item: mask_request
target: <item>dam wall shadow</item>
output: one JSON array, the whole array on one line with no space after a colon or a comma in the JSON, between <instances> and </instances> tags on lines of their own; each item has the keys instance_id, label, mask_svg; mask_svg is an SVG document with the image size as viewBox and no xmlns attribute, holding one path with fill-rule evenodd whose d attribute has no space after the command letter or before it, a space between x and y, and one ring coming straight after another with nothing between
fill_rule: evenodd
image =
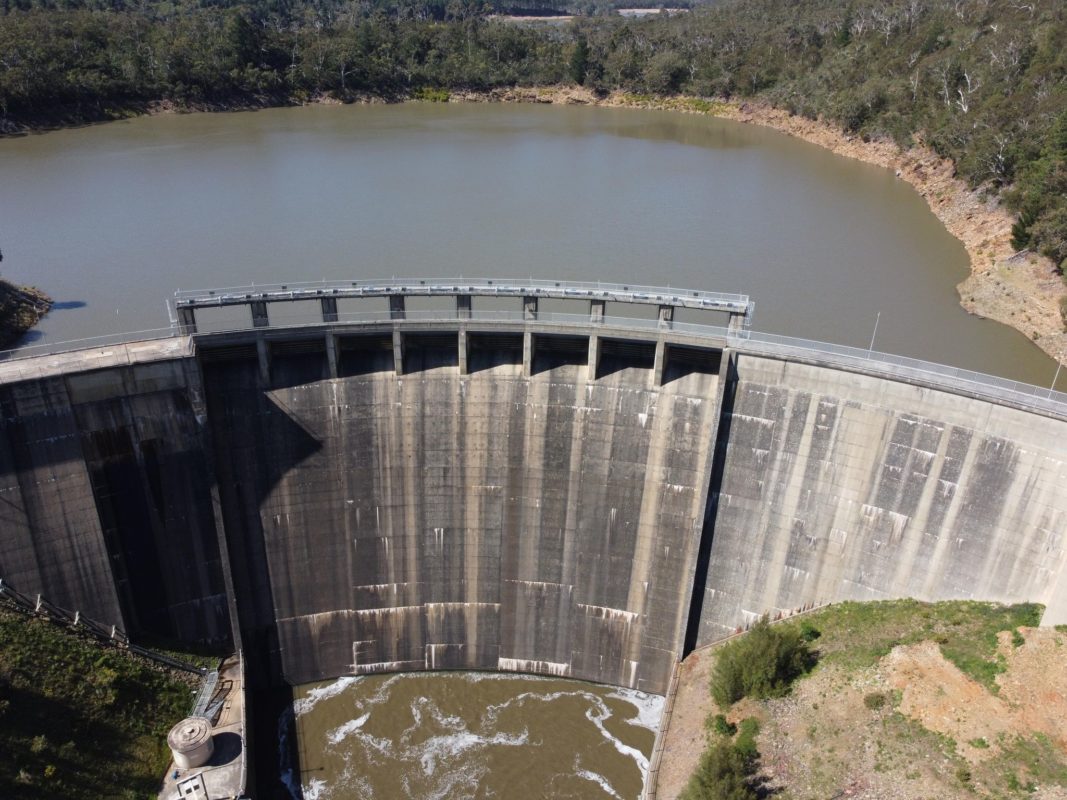
<instances>
[{"instance_id":1,"label":"dam wall shadow","mask_svg":"<svg viewBox=\"0 0 1067 800\"><path fill-rule=\"evenodd\" d=\"M815 354L771 356L684 333L584 325L393 322L364 326L326 325L198 336L116 364L70 358L35 377L0 375L0 577L131 634L241 647L248 661L250 685L264 687L399 670L486 669L568 676L663 694L675 663L693 646L709 643L765 614L778 615L814 602L901 597L1046 603L1045 623L1067 623L1067 419L966 395L950 387L824 363Z\"/></svg>"}]
</instances>

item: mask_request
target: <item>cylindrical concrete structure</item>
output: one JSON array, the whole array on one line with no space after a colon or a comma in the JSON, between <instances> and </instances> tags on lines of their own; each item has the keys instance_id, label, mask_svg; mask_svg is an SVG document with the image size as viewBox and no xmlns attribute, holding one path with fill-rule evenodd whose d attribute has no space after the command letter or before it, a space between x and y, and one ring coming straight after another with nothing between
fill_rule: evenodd
<instances>
[{"instance_id":1,"label":"cylindrical concrete structure","mask_svg":"<svg viewBox=\"0 0 1067 800\"><path fill-rule=\"evenodd\" d=\"M212 726L210 721L203 717L189 717L174 726L168 735L168 744L171 749L176 766L181 769L187 769L204 765L211 758L213 751Z\"/></svg>"}]
</instances>

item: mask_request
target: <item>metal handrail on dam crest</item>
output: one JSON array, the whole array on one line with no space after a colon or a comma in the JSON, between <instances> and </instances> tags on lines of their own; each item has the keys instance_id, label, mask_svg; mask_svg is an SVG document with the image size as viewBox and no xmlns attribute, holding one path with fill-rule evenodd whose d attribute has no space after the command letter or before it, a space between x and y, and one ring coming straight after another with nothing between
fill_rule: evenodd
<instances>
[{"instance_id":1,"label":"metal handrail on dam crest","mask_svg":"<svg viewBox=\"0 0 1067 800\"><path fill-rule=\"evenodd\" d=\"M134 363L158 348L160 358L188 348L168 343L180 339L261 329L278 330L328 325L387 325L401 323L551 324L582 328L605 326L641 336L684 335L753 355L795 358L961 392L1059 416L1067 416L1067 393L987 374L913 358L860 348L751 330L754 303L747 295L616 283L534 280L415 279L384 281L317 281L178 291L168 303L172 316L171 327L38 345L0 352L0 384L75 369L74 350L93 354L93 363ZM250 306L251 316L245 324L227 320L224 326L201 332L196 310ZM315 320L281 313L268 316L267 305L319 300L322 316ZM674 320L675 307L729 314L727 327ZM658 318L650 319L606 314L606 302L657 306ZM521 297L524 308L515 311L474 309L470 301L474 297ZM591 308L587 315L540 310L538 299L586 300ZM337 299L389 298L389 311L339 311ZM404 297L455 297L454 309L406 309ZM70 355L41 364L40 357ZM142 353L130 353L136 345Z\"/></svg>"}]
</instances>

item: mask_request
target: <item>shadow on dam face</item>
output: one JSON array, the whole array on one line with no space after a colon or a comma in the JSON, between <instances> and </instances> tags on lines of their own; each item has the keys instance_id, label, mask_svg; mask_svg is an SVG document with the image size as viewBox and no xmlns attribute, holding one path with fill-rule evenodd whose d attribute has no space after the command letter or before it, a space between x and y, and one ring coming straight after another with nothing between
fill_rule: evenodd
<instances>
[{"instance_id":1,"label":"shadow on dam face","mask_svg":"<svg viewBox=\"0 0 1067 800\"><path fill-rule=\"evenodd\" d=\"M265 387L254 347L204 352L201 361L211 435L215 477L219 495L218 523L225 532L225 547L241 644L244 650L252 685L280 682L282 671L276 628L276 592L290 589L272 582L269 558L269 521L260 513L273 489L291 472L321 449L320 439L283 406L270 389ZM315 349L291 354L284 353L271 365L275 376L271 383L281 386L301 384L303 378L318 371Z\"/></svg>"}]
</instances>

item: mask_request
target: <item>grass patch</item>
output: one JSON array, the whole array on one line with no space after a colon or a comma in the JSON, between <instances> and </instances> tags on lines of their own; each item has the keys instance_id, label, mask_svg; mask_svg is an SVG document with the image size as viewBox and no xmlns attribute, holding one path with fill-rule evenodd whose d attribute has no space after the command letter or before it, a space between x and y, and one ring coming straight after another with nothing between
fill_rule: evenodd
<instances>
[{"instance_id":1,"label":"grass patch","mask_svg":"<svg viewBox=\"0 0 1067 800\"><path fill-rule=\"evenodd\" d=\"M700 113L712 115L719 115L727 108L726 104L721 102L705 100L700 98L684 98L682 101L684 107L688 110Z\"/></svg>"},{"instance_id":2,"label":"grass patch","mask_svg":"<svg viewBox=\"0 0 1067 800\"><path fill-rule=\"evenodd\" d=\"M117 650L105 649L47 621L0 609L0 754L0 797L11 800L61 796L73 800L106 797L138 798L155 796L170 759L165 739L168 730L188 712L196 678L169 672L158 665Z\"/></svg>"},{"instance_id":3,"label":"grass patch","mask_svg":"<svg viewBox=\"0 0 1067 800\"><path fill-rule=\"evenodd\" d=\"M822 634L819 643L820 660L853 669L873 665L897 646L933 640L939 643L943 655L965 673L992 691L997 691L995 676L1004 670L1004 664L996 656L997 634L1001 631L1015 631L1019 626L1037 626L1044 608L1037 604L1002 605L970 601L952 601L933 604L910 600L894 600L868 603L850 602L840 603L806 617L804 624L815 626Z\"/></svg>"},{"instance_id":4,"label":"grass patch","mask_svg":"<svg viewBox=\"0 0 1067 800\"><path fill-rule=\"evenodd\" d=\"M990 773L986 779L992 787L1001 781L1003 788L1013 791L1032 791L1035 786L1067 786L1067 763L1058 748L1043 733L1028 737L1016 737L1000 744L1001 752L985 765Z\"/></svg>"},{"instance_id":5,"label":"grass patch","mask_svg":"<svg viewBox=\"0 0 1067 800\"><path fill-rule=\"evenodd\" d=\"M447 103L451 95L449 90L444 88L428 87L423 86L414 90L412 94L412 99L429 102L438 102Z\"/></svg>"},{"instance_id":6,"label":"grass patch","mask_svg":"<svg viewBox=\"0 0 1067 800\"><path fill-rule=\"evenodd\" d=\"M986 759L972 765L959 754L957 740L929 729L899 711L901 691L871 688L861 697L869 715L848 718L860 736L876 743L877 751L869 765L841 739L841 722L819 708L834 706L834 698L829 689L811 700L795 743L805 754L805 768L809 771L802 796L833 796L852 769L869 769L890 779L924 780L955 794L1002 800L1023 796L1038 786L1067 785L1067 758L1043 735L992 740L977 738L967 741L971 747L986 751ZM1009 630L1013 646L1026 639L1017 629L1038 625L1043 609L1039 605L1023 604L1011 606L965 601L926 603L910 600L839 604L775 625L761 624L745 635L718 646L710 684L714 687L720 663L733 663L733 679L724 683L735 686L746 671L758 675L773 675L779 646L768 641L746 653L738 648L745 642L757 642L767 629L784 638L817 649L819 671L830 665L833 680L854 686L852 673L866 671L896 646L935 640L946 658L989 690L996 692L995 676L1004 669L1003 658L998 658L998 633ZM691 799L733 797L708 788L709 776L730 759L721 750L727 746L738 752L743 762L758 763L756 740L759 727L754 716L738 723L736 733L723 715L708 718L709 746L719 749L698 780L696 774L683 797ZM781 734L776 721L776 702L758 704L772 738ZM750 789L760 796L761 787L750 774L743 784L728 783L741 799ZM751 697L774 697L789 690L771 681L775 691ZM730 704L715 698L721 709Z\"/></svg>"}]
</instances>

